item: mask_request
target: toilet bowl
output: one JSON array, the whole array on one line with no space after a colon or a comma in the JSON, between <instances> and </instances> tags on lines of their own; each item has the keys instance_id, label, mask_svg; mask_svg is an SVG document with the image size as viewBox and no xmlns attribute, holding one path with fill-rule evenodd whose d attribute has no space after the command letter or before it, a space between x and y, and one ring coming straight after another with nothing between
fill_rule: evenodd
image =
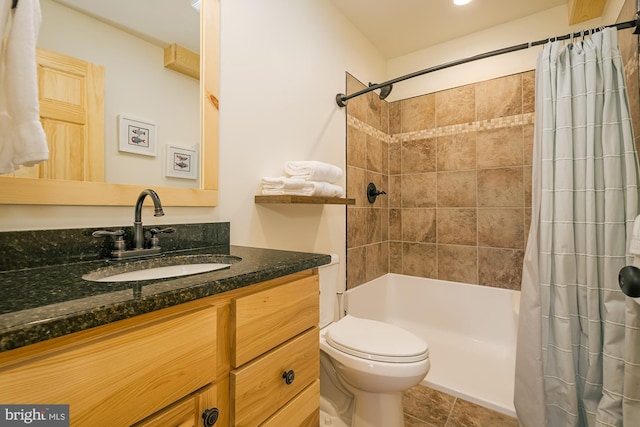
<instances>
[{"instance_id":1,"label":"toilet bowl","mask_svg":"<svg viewBox=\"0 0 640 427\"><path fill-rule=\"evenodd\" d=\"M402 403L402 393L411 387L420 383L429 371L430 365L428 345L424 340L401 328L387 323L346 315L338 320L328 321L327 311L334 312L334 304L326 294L336 284L322 282L330 279L322 270L336 267L337 261L320 269L321 305L320 343L321 359L321 410L325 408L325 425L357 427L404 427Z\"/></svg>"}]
</instances>

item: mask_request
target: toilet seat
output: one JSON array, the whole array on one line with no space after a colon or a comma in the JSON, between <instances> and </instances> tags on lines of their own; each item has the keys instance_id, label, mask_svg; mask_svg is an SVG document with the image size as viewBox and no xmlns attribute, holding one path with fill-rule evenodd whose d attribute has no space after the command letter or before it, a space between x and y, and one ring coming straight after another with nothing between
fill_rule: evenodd
<instances>
[{"instance_id":1,"label":"toilet seat","mask_svg":"<svg viewBox=\"0 0 640 427\"><path fill-rule=\"evenodd\" d=\"M325 340L330 346L353 356L373 361L403 363L415 362L427 359L429 355L428 345L422 339L403 329L387 323L346 315L345 317L327 327L325 334Z\"/></svg>"}]
</instances>

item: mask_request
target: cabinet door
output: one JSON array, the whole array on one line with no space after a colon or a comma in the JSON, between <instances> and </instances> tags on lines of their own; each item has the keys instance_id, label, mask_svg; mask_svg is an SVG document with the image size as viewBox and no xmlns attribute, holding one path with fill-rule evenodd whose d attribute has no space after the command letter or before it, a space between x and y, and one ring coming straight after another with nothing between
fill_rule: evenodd
<instances>
[{"instance_id":1,"label":"cabinet door","mask_svg":"<svg viewBox=\"0 0 640 427\"><path fill-rule=\"evenodd\" d=\"M212 306L157 319L149 323L120 330L111 325L110 332L103 335L88 332L90 338L84 339L83 333L78 334L78 343L59 348L53 347L48 351L0 367L0 401L4 404L70 404L70 421L72 426L125 426L137 422L205 386L214 382L216 377L216 335L217 311Z\"/></svg>"}]
</instances>

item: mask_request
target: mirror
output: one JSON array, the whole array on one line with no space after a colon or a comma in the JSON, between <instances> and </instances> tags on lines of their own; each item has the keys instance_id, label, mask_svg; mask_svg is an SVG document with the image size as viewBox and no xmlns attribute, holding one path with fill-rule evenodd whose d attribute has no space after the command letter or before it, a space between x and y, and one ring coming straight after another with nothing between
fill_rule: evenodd
<instances>
[{"instance_id":1,"label":"mirror","mask_svg":"<svg viewBox=\"0 0 640 427\"><path fill-rule=\"evenodd\" d=\"M153 174L162 176L164 181L145 182L146 177L152 174L150 159L140 155L119 151L117 147L116 115L125 114L146 118L141 106L135 104L135 98L145 98L144 93L137 93L138 86L133 82L124 81L119 84L134 94L134 101L130 99L120 107L105 115L105 121L111 121L111 132L105 125L105 158L107 166L104 182L19 178L0 176L0 184L4 190L0 193L0 204L100 205L131 205L141 190L150 186L163 194L163 204L170 206L215 206L217 202L218 128L217 105L218 81L219 0L203 0L201 6L199 39L207 41L202 44L201 78L200 82L172 71L163 69L163 57L158 58L154 67L159 67L162 73L173 74L178 91L187 92L184 88L191 85L196 99L189 108L177 107L182 110L189 110L187 120L191 120L188 132L184 130L184 121L175 129L170 143L180 146L198 145L199 155L199 173L197 179L165 178L164 162L166 158L165 147L159 145L155 154ZM155 100L155 104L159 104L158 110L151 116L165 114L165 110L169 111L169 117L157 122L166 132L169 126L166 122L179 113L171 110L176 97L169 95L167 99ZM127 6L133 3L125 1L122 8L125 15L134 16L137 22L150 21L155 11L151 9L136 11ZM44 25L46 8L64 7L51 0L42 0ZM90 51L109 51L106 45L112 38L107 38L108 42L92 47ZM109 169L114 158L121 176L112 173ZM189 44L185 40L175 39L177 44ZM189 6L190 0L171 0L175 2L184 2ZM151 0L148 7L156 6L155 1ZM42 47L47 48L46 44L52 41L48 38ZM188 11L195 15L197 20L197 11ZM108 84L106 98L110 97ZM96 4L113 3L97 1ZM85 0L78 4L87 4ZM170 186L176 184L181 188ZM147 37L147 41L154 37Z\"/></svg>"}]
</instances>

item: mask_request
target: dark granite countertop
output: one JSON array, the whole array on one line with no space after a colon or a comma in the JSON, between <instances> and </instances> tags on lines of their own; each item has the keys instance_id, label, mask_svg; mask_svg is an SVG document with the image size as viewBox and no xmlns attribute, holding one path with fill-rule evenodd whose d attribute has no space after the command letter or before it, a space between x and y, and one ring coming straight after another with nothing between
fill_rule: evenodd
<instances>
[{"instance_id":1,"label":"dark granite countertop","mask_svg":"<svg viewBox=\"0 0 640 427\"><path fill-rule=\"evenodd\" d=\"M232 264L230 268L211 272L179 277L131 282L93 282L82 279L82 275L107 265L104 260L96 260L0 272L0 282L2 286L2 297L0 301L0 351L5 351L150 312L320 266L330 262L330 255L234 246L202 248L195 251L183 251L166 256L215 253L238 257L242 260Z\"/></svg>"}]
</instances>

